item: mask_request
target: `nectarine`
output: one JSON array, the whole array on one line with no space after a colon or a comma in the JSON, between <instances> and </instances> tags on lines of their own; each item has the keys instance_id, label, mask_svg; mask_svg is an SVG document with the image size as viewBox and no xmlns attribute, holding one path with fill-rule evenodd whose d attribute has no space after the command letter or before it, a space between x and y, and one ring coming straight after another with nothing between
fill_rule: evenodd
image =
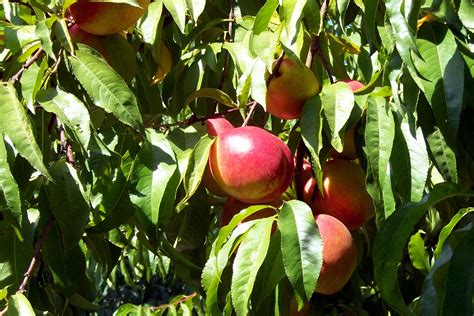
<instances>
[{"instance_id":1,"label":"nectarine","mask_svg":"<svg viewBox=\"0 0 474 316\"><path fill-rule=\"evenodd\" d=\"M277 137L261 128L250 126L246 126L226 130L218 135L210 150L209 161L211 172L218 185L227 193L241 201L249 203L260 203L269 202L279 198L291 183L294 171L292 155L290 150L284 142Z\"/></svg>"},{"instance_id":2,"label":"nectarine","mask_svg":"<svg viewBox=\"0 0 474 316\"><path fill-rule=\"evenodd\" d=\"M266 111L275 116L284 119L294 119L300 117L303 106L307 99L318 93L321 88L320 82L311 70L302 64L286 56L282 61L276 74L270 81L268 85L266 97Z\"/></svg>"},{"instance_id":3,"label":"nectarine","mask_svg":"<svg viewBox=\"0 0 474 316\"><path fill-rule=\"evenodd\" d=\"M354 241L349 231L344 224L332 216L324 214L315 215L315 220L319 230L323 245L323 261L315 292L327 295L330 295L340 291L349 280L356 267L357 257L356 249Z\"/></svg>"},{"instance_id":4,"label":"nectarine","mask_svg":"<svg viewBox=\"0 0 474 316\"><path fill-rule=\"evenodd\" d=\"M350 161L339 159L334 159L328 161L323 168L323 186L322 190L323 194L318 190L316 197L313 203L313 212L332 215L338 219L351 230L359 228L371 219L374 215L374 207L373 202L365 187L365 174L360 165Z\"/></svg>"},{"instance_id":5,"label":"nectarine","mask_svg":"<svg viewBox=\"0 0 474 316\"><path fill-rule=\"evenodd\" d=\"M97 35L105 35L117 33L131 27L143 15L149 4L150 0L138 0L139 8L125 3L99 2L95 2L87 0L78 0L69 7L69 12L81 29L82 29L89 33Z\"/></svg>"}]
</instances>

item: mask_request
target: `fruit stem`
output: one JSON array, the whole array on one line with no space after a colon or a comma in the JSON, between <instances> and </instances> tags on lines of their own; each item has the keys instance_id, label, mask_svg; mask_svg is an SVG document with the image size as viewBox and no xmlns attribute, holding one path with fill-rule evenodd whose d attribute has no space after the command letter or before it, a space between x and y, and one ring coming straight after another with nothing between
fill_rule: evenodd
<instances>
[{"instance_id":1,"label":"fruit stem","mask_svg":"<svg viewBox=\"0 0 474 316\"><path fill-rule=\"evenodd\" d=\"M258 102L254 101L250 104L250 108L248 113L242 125L242 127L247 125L248 124L253 113L257 105L257 103Z\"/></svg>"}]
</instances>

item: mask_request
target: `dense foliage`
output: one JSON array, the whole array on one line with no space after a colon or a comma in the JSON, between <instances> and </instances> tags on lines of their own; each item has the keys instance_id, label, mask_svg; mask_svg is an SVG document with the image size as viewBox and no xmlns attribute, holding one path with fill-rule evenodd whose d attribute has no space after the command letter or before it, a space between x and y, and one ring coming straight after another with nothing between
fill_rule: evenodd
<instances>
[{"instance_id":1,"label":"dense foliage","mask_svg":"<svg viewBox=\"0 0 474 316\"><path fill-rule=\"evenodd\" d=\"M67 10L72 1L5 0L0 10L0 278L0 309L10 315L112 313L119 315L197 315L287 315L306 305L314 315L338 314L357 315L471 315L473 311L474 268L474 92L474 6L471 0L265 0L153 0L139 21L125 33L100 37L104 50L72 41L74 22ZM296 157L296 179L282 196L284 202L273 215L238 223L267 206L249 206L220 228L220 217L226 198L212 194L201 182L215 138L208 135L204 123L210 117L226 117L234 126L251 125L264 128L284 141ZM351 231L357 250L357 266L348 284L334 295L314 294L321 267L323 246L309 203L303 202L299 172L303 159L310 161L318 189L322 189L323 169L332 151L343 149L345 131L354 125L357 160L365 172L365 183L375 208L375 217L362 227ZM284 55L309 65L323 89L305 102L300 119L283 120L265 112L267 84L277 76ZM361 81L365 86L353 92L345 80ZM138 6L137 0L101 0ZM248 169L266 168L248 160ZM352 193L341 192L340 200Z\"/></svg>"}]
</instances>

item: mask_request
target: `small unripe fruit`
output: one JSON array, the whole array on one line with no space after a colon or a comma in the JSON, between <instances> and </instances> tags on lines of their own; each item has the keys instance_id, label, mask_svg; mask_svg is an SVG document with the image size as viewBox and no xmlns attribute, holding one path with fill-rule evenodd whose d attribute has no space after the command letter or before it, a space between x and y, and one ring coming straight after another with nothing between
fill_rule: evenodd
<instances>
[{"instance_id":1,"label":"small unripe fruit","mask_svg":"<svg viewBox=\"0 0 474 316\"><path fill-rule=\"evenodd\" d=\"M286 56L280 64L277 75L271 79L268 85L266 99L266 111L275 116L284 119L292 119L299 118L304 104L306 100L318 93L321 88L319 81L313 72L309 68Z\"/></svg>"},{"instance_id":2,"label":"small unripe fruit","mask_svg":"<svg viewBox=\"0 0 474 316\"><path fill-rule=\"evenodd\" d=\"M357 261L357 255L354 241L348 229L339 220L329 215L321 214L315 216L315 220L318 227L323 244L323 261L315 292L322 294L329 295L333 294L341 290L350 279L355 269Z\"/></svg>"},{"instance_id":3,"label":"small unripe fruit","mask_svg":"<svg viewBox=\"0 0 474 316\"><path fill-rule=\"evenodd\" d=\"M249 126L226 130L218 135L210 150L209 161L211 172L216 182L225 192L241 201L254 204L269 202L278 198L286 191L292 180L294 169L292 155L287 145L277 137L261 128Z\"/></svg>"},{"instance_id":4,"label":"small unripe fruit","mask_svg":"<svg viewBox=\"0 0 474 316\"><path fill-rule=\"evenodd\" d=\"M338 219L351 230L357 229L369 221L374 215L374 207L372 199L368 193L365 186L365 174L360 165L350 161L339 159L334 159L327 162L323 169L323 187L322 189L323 195L317 189L317 195L313 203L313 211L317 214L321 213L331 215Z\"/></svg>"}]
</instances>

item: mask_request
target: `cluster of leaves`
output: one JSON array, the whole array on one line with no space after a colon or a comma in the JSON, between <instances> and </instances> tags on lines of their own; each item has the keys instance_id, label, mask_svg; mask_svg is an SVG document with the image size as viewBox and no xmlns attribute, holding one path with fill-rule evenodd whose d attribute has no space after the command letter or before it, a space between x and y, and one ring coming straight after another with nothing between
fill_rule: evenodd
<instances>
[{"instance_id":1,"label":"cluster of leaves","mask_svg":"<svg viewBox=\"0 0 474 316\"><path fill-rule=\"evenodd\" d=\"M152 1L146 13L126 37L135 54L116 54L120 64L137 63L132 81L126 81L97 52L84 45L73 45L68 32L67 1L4 1L0 15L0 241L0 307L7 304L11 315L47 311L54 314L98 309L98 290L105 280L113 282L114 268L126 273L128 261L136 274L150 282L154 274L165 276L169 259L176 273L197 295L179 296L162 308L124 304L116 314L144 313L221 314L286 314L293 296L300 307L313 297L313 311L320 314L350 311L373 314L395 313L433 315L439 313L466 315L472 312L474 233L473 225L474 137L470 123L474 121L474 8L470 0L397 1L351 0L323 1L312 0ZM319 184L330 147L341 151L346 127L357 124L356 137L359 159L367 174L367 188L376 206L375 220L353 234L358 246L359 266L349 284L337 295L326 297L313 295L321 265L322 244L310 210L290 188L285 196L287 200L277 216L236 224L263 206L250 207L236 216L229 225L219 230L218 219L224 200L209 193L201 182L212 140L207 136L201 121L219 112L238 126L251 114L251 124L261 126L284 139L295 153L299 147L306 151ZM308 62L323 84L322 92L306 102L301 120L282 121L265 113L266 81L274 60L283 52ZM171 51L174 66L161 83L151 85L158 61L157 49L163 41ZM351 78L367 83L355 96L346 83L332 81ZM26 271L32 272L25 297L22 282ZM27 270L33 258L38 259L32 271ZM271 234L275 220L279 230Z\"/></svg>"}]
</instances>

